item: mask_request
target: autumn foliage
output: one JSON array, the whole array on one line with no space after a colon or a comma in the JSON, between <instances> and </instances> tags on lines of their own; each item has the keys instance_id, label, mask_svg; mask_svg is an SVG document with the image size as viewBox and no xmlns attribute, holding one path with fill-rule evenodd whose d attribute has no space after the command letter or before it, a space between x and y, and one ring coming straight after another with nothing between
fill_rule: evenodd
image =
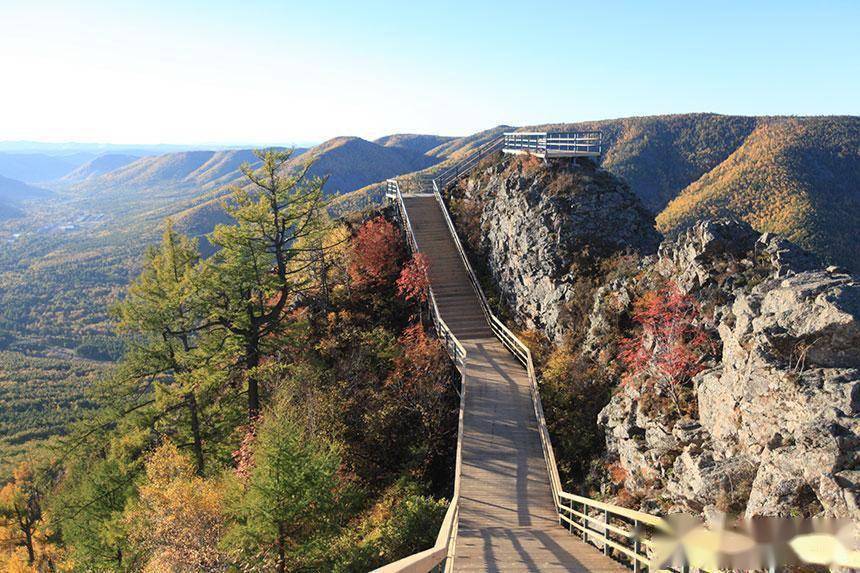
<instances>
[{"instance_id":1,"label":"autumn foliage","mask_svg":"<svg viewBox=\"0 0 860 573\"><path fill-rule=\"evenodd\" d=\"M703 368L702 360L713 348L712 342L701 324L699 308L694 298L681 292L675 283L669 282L659 289L648 291L636 302L633 313L633 320L641 326L641 331L636 336L622 340L620 357L629 371L624 383L635 384L643 391L654 391L668 394L678 414L690 413L683 386Z\"/></svg>"},{"instance_id":2,"label":"autumn foliage","mask_svg":"<svg viewBox=\"0 0 860 573\"><path fill-rule=\"evenodd\" d=\"M397 276L400 270L400 260L403 249L401 236L395 225L383 217L379 216L364 223L358 230L352 241L352 251L348 269L349 275L354 284L359 287L372 287L380 285L392 280Z\"/></svg>"},{"instance_id":3,"label":"autumn foliage","mask_svg":"<svg viewBox=\"0 0 860 573\"><path fill-rule=\"evenodd\" d=\"M425 255L421 253L416 253L404 267L399 276L396 282L398 295L402 296L406 300L422 304L426 302L428 297L429 281L429 262Z\"/></svg>"}]
</instances>

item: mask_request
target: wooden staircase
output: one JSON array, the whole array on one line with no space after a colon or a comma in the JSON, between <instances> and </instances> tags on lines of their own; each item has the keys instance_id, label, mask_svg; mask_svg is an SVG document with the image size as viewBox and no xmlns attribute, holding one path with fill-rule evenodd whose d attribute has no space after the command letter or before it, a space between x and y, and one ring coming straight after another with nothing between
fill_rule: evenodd
<instances>
[{"instance_id":1,"label":"wooden staircase","mask_svg":"<svg viewBox=\"0 0 860 573\"><path fill-rule=\"evenodd\" d=\"M530 383L526 370L501 343L491 330L437 199L432 195L421 194L402 197L418 250L428 258L432 291L442 319L466 350L467 383L462 436L458 526L453 561L454 571L524 572L529 571L625 571L623 567L559 526L530 392Z\"/></svg>"},{"instance_id":2,"label":"wooden staircase","mask_svg":"<svg viewBox=\"0 0 860 573\"><path fill-rule=\"evenodd\" d=\"M476 293L471 285L465 268L448 229L444 217L434 196L430 195L403 196L403 198L420 251L429 259L430 265L429 271L434 297L446 323L452 332L461 342L477 338L493 338Z\"/></svg>"}]
</instances>

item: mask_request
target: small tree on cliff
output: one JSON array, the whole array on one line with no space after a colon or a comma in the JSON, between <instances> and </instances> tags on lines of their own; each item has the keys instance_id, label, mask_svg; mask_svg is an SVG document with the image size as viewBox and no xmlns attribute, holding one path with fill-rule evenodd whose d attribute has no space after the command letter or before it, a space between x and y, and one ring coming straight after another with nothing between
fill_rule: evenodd
<instances>
[{"instance_id":1,"label":"small tree on cliff","mask_svg":"<svg viewBox=\"0 0 860 573\"><path fill-rule=\"evenodd\" d=\"M627 384L637 384L642 391L657 391L668 395L678 415L690 414L693 407L686 396L685 387L692 377L703 369L702 359L713 349L712 341L700 323L698 304L694 298L681 292L675 283L669 282L661 288L647 292L636 302L633 314L634 321L641 325L642 331L635 337L624 339L620 356L628 369Z\"/></svg>"},{"instance_id":2,"label":"small tree on cliff","mask_svg":"<svg viewBox=\"0 0 860 573\"><path fill-rule=\"evenodd\" d=\"M265 150L255 152L262 164L258 170L244 164L241 169L248 184L233 188L232 203L226 207L228 214L235 220L234 224L217 226L208 240L220 249L203 265L197 281L200 300L208 315L205 325L215 336L224 338L224 349L237 357L235 364L247 387L248 416L253 419L260 410L261 402L257 369L264 354L263 346L267 338L284 329L287 304L308 278L307 268L315 263L314 249L299 246L323 242L307 240L323 231L323 187L326 179L308 177L309 164L298 170L287 169L292 151Z\"/></svg>"},{"instance_id":3,"label":"small tree on cliff","mask_svg":"<svg viewBox=\"0 0 860 573\"><path fill-rule=\"evenodd\" d=\"M341 484L338 475L341 459L335 446L305 431L302 424L294 420L285 404L278 404L262 415L254 434L243 445L243 451L238 452L239 466L229 503L235 524L228 534L226 543L247 557L249 571L292 571L305 556L311 542L333 524L331 518Z\"/></svg>"},{"instance_id":4,"label":"small tree on cliff","mask_svg":"<svg viewBox=\"0 0 860 573\"><path fill-rule=\"evenodd\" d=\"M54 478L52 469L48 466L24 462L15 469L11 480L0 489L0 548L12 558L17 548L25 549L26 561L31 570L55 570L56 549L47 539L43 509L46 494ZM9 571L14 570L4 555L0 555L0 566L7 566Z\"/></svg>"}]
</instances>

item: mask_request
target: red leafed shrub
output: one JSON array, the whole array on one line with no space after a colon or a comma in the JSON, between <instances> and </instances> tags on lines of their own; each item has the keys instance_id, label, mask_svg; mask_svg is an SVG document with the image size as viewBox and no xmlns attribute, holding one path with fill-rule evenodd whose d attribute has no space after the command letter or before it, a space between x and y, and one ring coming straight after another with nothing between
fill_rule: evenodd
<instances>
[{"instance_id":1,"label":"red leafed shrub","mask_svg":"<svg viewBox=\"0 0 860 573\"><path fill-rule=\"evenodd\" d=\"M374 286L394 280L400 270L400 264L404 250L400 234L394 224L383 217L379 216L364 223L358 230L351 243L352 249L348 270L351 280L358 286Z\"/></svg>"},{"instance_id":2,"label":"red leafed shrub","mask_svg":"<svg viewBox=\"0 0 860 573\"><path fill-rule=\"evenodd\" d=\"M626 480L628 476L628 473L624 467L619 463L613 463L607 465L607 470L609 474L611 480L614 485L618 486L623 485Z\"/></svg>"},{"instance_id":3,"label":"red leafed shrub","mask_svg":"<svg viewBox=\"0 0 860 573\"><path fill-rule=\"evenodd\" d=\"M629 371L624 383L637 385L641 391L655 391L668 394L678 415L691 414L691 409L684 386L696 374L704 368L701 360L713 350L713 343L699 320L699 306L694 298L681 292L675 283L669 281L663 288L646 292L635 304L632 318L643 328L637 336L622 340L620 357Z\"/></svg>"},{"instance_id":4,"label":"red leafed shrub","mask_svg":"<svg viewBox=\"0 0 860 573\"><path fill-rule=\"evenodd\" d=\"M430 427L435 423L434 419L438 418L438 408L442 407L446 387L450 379L450 364L440 340L428 336L422 325L418 323L405 329L399 340L403 350L402 355L395 359L394 367L386 383L386 387L393 392L393 399L420 415L425 426Z\"/></svg>"},{"instance_id":5,"label":"red leafed shrub","mask_svg":"<svg viewBox=\"0 0 860 573\"><path fill-rule=\"evenodd\" d=\"M421 304L427 302L429 283L429 263L426 256L421 253L416 253L409 262L405 265L398 278L396 283L398 295L403 297L406 300L411 300Z\"/></svg>"}]
</instances>

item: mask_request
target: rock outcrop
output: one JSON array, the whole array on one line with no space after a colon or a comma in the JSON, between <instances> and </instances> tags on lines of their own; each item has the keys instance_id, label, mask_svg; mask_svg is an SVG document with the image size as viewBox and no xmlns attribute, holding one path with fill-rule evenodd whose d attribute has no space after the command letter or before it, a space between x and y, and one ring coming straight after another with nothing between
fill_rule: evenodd
<instances>
[{"instance_id":1,"label":"rock outcrop","mask_svg":"<svg viewBox=\"0 0 860 573\"><path fill-rule=\"evenodd\" d=\"M860 442L860 282L836 267L820 268L815 258L776 235L756 233L748 224L732 220L703 221L659 245L653 221L624 183L588 162L560 169L508 158L481 169L461 186L453 201L472 202L472 219L479 219L480 251L509 311L520 324L541 331L559 345L575 325L581 334L571 351L585 357L588 364L617 360L617 350L606 350L633 331L629 320L634 301L657 283L670 281L709 310L699 320L715 341L715 351L691 382L690 395L695 406L685 413L660 411L643 392L658 392L620 383L597 420L606 438L606 463L645 509L696 512L710 517L720 511L753 515L826 515L859 519ZM636 253L638 262L624 272L601 276L595 263L619 253ZM573 325L567 311L576 296L590 299L577 302L587 324ZM577 280L591 278L591 290L576 290Z\"/></svg>"},{"instance_id":2,"label":"rock outcrop","mask_svg":"<svg viewBox=\"0 0 860 573\"><path fill-rule=\"evenodd\" d=\"M557 164L547 168L532 165L517 158L508 158L470 177L464 188L465 198L479 202L483 245L480 250L488 257L489 266L506 304L524 326L541 330L557 342L568 327L564 310L573 295L572 284L594 259L625 251L647 254L656 250L660 237L654 228L654 220L624 182L586 160L576 163Z\"/></svg>"},{"instance_id":3,"label":"rock outcrop","mask_svg":"<svg viewBox=\"0 0 860 573\"><path fill-rule=\"evenodd\" d=\"M756 234L744 224L731 221L710 221L697 224L674 242L662 244L655 266L663 276L672 277L683 291L700 295L719 293L726 304L714 311L714 322L723 349L720 360L694 378L699 420L677 420L672 427L646 412L633 389L618 392L601 414L600 422L606 430L609 452L627 472L628 488L657 490L674 509L690 511L744 511L748 515L820 514L856 518L860 453L860 282L836 269L810 270L813 262L807 255L774 236Z\"/></svg>"}]
</instances>

